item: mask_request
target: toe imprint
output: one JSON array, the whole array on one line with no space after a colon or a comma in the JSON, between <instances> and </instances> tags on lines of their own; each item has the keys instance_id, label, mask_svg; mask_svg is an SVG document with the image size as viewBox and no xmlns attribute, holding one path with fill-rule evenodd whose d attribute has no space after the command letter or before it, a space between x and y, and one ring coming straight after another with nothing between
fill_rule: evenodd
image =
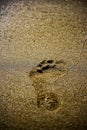
<instances>
[{"instance_id":1,"label":"toe imprint","mask_svg":"<svg viewBox=\"0 0 87 130\"><path fill-rule=\"evenodd\" d=\"M47 60L47 63L53 63L55 61L51 60Z\"/></svg>"},{"instance_id":2,"label":"toe imprint","mask_svg":"<svg viewBox=\"0 0 87 130\"><path fill-rule=\"evenodd\" d=\"M65 68L63 67L67 64L62 60L57 61L51 60L44 60L41 62L35 67L30 71L30 76L33 76L40 73L40 74L45 72L51 69L51 70L55 71L54 70L62 72L65 72Z\"/></svg>"}]
</instances>

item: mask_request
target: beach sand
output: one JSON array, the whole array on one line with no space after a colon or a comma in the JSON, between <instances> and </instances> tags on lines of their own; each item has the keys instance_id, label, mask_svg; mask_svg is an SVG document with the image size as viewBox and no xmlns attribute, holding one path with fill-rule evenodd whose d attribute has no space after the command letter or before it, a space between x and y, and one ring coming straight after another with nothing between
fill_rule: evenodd
<instances>
[{"instance_id":1,"label":"beach sand","mask_svg":"<svg viewBox=\"0 0 87 130\"><path fill-rule=\"evenodd\" d=\"M5 8L3 5L0 14L0 130L17 130L21 129L26 130L85 130L87 125L87 8L85 3L81 1L68 0L56 1L49 0L47 1L37 0L35 1L21 1L8 3ZM43 74L37 75L34 79L30 77L30 71L39 64L42 60L52 60L56 61L63 60L66 64L66 73L62 76L55 76L57 71L52 72L48 70L48 72ZM37 93L34 82L38 86L43 86L47 93L51 92L57 95L59 104L58 108L50 110L42 107L37 107Z\"/></svg>"}]
</instances>

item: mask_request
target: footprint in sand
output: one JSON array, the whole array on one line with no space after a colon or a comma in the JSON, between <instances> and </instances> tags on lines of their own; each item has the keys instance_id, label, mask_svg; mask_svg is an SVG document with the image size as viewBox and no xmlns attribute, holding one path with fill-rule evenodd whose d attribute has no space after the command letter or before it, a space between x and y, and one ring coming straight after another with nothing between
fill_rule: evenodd
<instances>
[{"instance_id":1,"label":"footprint in sand","mask_svg":"<svg viewBox=\"0 0 87 130\"><path fill-rule=\"evenodd\" d=\"M51 81L55 82L54 81L59 79L57 78L60 78L67 74L67 71L65 65L66 67L66 63L62 60L57 61L51 60L44 60L41 62L35 67L30 71L29 75L33 83L33 85L37 93L37 104L38 108L45 108L47 110L51 111L56 110L59 106L60 102L56 94L47 90L46 87L48 83L49 82L53 82Z\"/></svg>"}]
</instances>

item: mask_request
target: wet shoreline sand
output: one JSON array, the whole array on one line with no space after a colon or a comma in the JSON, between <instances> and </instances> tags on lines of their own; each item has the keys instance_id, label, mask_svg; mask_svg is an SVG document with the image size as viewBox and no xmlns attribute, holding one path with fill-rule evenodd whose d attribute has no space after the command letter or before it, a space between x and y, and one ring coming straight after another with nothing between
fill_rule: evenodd
<instances>
[{"instance_id":1,"label":"wet shoreline sand","mask_svg":"<svg viewBox=\"0 0 87 130\"><path fill-rule=\"evenodd\" d=\"M56 1L52 1L44 2L35 0L34 5L32 1L30 3L21 1L16 3L16 2L7 5L7 8L1 12L0 19L0 129L11 130L17 130L21 129L26 130L82 130L86 128L87 124L87 91L87 52L87 43L82 51L82 48L84 43L87 32L87 10L85 5L84 7L84 2L71 0L67 1L60 1L56 3ZM60 102L59 109L57 110L50 111L42 108L38 108L37 103L37 94L33 85L33 80L29 76L30 71L42 61L46 59L49 60L63 60L66 62L68 73L61 78L53 78L53 82L48 82L51 80L47 78L44 84L41 80L39 83L45 86L47 91L51 92L56 94ZM52 72L48 72L48 76L49 78ZM46 74L40 76L43 80L43 78Z\"/></svg>"}]
</instances>

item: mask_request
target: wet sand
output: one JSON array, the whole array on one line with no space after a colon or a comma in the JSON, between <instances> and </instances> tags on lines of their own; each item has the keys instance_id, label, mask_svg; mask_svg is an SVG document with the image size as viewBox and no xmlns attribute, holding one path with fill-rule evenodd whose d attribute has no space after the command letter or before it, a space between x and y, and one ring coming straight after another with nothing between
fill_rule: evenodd
<instances>
[{"instance_id":1,"label":"wet sand","mask_svg":"<svg viewBox=\"0 0 87 130\"><path fill-rule=\"evenodd\" d=\"M85 2L69 0L69 3L67 0L65 1L51 2L53 1L44 2L39 0L35 2L29 1L31 2L15 2L7 5L6 9L2 9L0 17L0 130L6 129L7 130L20 130L18 129L28 130L85 130L87 125L87 41L86 43L87 35L87 9L84 3ZM37 103L37 93L33 84L33 80L29 76L30 71L38 64L45 59L47 60L51 59L56 61L63 59L66 63L67 74L60 78L59 77L55 79L55 76L51 78L46 79L46 74L40 76L45 82L39 80L39 84L45 87L46 85L46 91L52 92L56 94L60 102L58 110L50 111L42 108L38 108ZM51 72L49 71L47 77L51 77ZM36 76L36 80L39 78Z\"/></svg>"}]
</instances>

